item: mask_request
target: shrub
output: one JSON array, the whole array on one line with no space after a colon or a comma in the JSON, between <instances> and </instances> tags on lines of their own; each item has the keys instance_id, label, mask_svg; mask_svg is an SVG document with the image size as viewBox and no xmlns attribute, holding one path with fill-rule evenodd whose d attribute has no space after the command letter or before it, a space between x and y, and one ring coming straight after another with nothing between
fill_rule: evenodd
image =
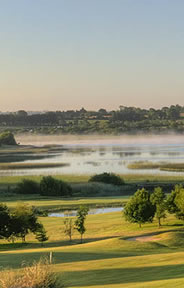
<instances>
[{"instance_id":1,"label":"shrub","mask_svg":"<svg viewBox=\"0 0 184 288\"><path fill-rule=\"evenodd\" d=\"M58 180L50 176L45 176L47 177L43 177L40 183L40 194L44 196L71 196L72 192L72 189L70 185L65 182L61 180Z\"/></svg>"},{"instance_id":2,"label":"shrub","mask_svg":"<svg viewBox=\"0 0 184 288\"><path fill-rule=\"evenodd\" d=\"M18 183L15 189L15 193L20 194L40 194L39 184L36 182L32 180L27 179L23 179L20 183Z\"/></svg>"},{"instance_id":3,"label":"shrub","mask_svg":"<svg viewBox=\"0 0 184 288\"><path fill-rule=\"evenodd\" d=\"M107 184L98 182L99 183L91 182L87 183L76 183L72 185L73 196L84 197L89 197L112 196L116 196L123 195L125 191L124 190L125 186L123 187L119 186L115 186L111 184Z\"/></svg>"},{"instance_id":4,"label":"shrub","mask_svg":"<svg viewBox=\"0 0 184 288\"><path fill-rule=\"evenodd\" d=\"M104 182L102 183L117 185L117 186L124 185L124 183L123 179L119 176L114 174L115 173L105 173L107 172L100 174L92 176L89 180L89 182Z\"/></svg>"},{"instance_id":5,"label":"shrub","mask_svg":"<svg viewBox=\"0 0 184 288\"><path fill-rule=\"evenodd\" d=\"M0 274L0 287L3 288L63 288L64 286L61 281L57 276L51 269L51 265L49 265L47 261L40 260L38 263L35 263L31 266L26 267L19 273L13 270L2 271Z\"/></svg>"}]
</instances>

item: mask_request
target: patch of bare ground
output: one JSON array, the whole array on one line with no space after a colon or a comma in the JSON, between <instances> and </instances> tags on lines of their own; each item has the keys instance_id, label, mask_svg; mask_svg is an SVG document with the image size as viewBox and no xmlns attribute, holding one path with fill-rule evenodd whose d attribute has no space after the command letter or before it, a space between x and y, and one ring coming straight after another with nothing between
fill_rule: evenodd
<instances>
[{"instance_id":1,"label":"patch of bare ground","mask_svg":"<svg viewBox=\"0 0 184 288\"><path fill-rule=\"evenodd\" d=\"M155 235L151 235L153 236L141 236L128 238L125 240L132 241L146 242L153 241L157 241L161 240L161 237L155 237Z\"/></svg>"}]
</instances>

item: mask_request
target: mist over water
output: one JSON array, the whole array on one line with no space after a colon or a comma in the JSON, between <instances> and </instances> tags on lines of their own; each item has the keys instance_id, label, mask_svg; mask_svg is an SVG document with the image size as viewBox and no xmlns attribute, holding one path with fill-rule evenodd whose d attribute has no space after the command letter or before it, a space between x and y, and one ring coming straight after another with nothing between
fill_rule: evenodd
<instances>
[{"instance_id":1,"label":"mist over water","mask_svg":"<svg viewBox=\"0 0 184 288\"><path fill-rule=\"evenodd\" d=\"M72 136L74 135L60 136L37 135L29 136L21 135L16 137L17 142L23 145L31 145L40 146L56 144L60 145L61 149L59 153L46 154L45 159L38 159L26 160L23 162L32 163L63 163L69 166L55 168L23 169L0 171L0 175L41 175L64 174L87 174L91 175L96 173L111 172L119 174L151 174L170 175L174 174L179 175L184 175L184 172L173 172L161 171L158 169L141 170L137 169L129 169L128 165L132 163L141 161L145 162L180 163L184 163L184 136L171 134L173 135L140 135L104 136L95 135L83 136Z\"/></svg>"},{"instance_id":2,"label":"mist over water","mask_svg":"<svg viewBox=\"0 0 184 288\"><path fill-rule=\"evenodd\" d=\"M17 142L23 145L34 145L39 146L55 144L58 145L86 145L84 144L93 145L109 145L107 144L115 145L122 144L126 145L143 144L184 144L184 135L180 135L172 133L174 134L160 135L147 134L145 135L123 135L119 136L105 135L17 135L16 138Z\"/></svg>"}]
</instances>

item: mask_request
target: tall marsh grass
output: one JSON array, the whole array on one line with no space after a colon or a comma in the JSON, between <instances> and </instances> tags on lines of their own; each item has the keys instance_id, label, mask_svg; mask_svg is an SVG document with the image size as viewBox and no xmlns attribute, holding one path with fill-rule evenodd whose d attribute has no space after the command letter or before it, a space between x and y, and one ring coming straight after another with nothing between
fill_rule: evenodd
<instances>
[{"instance_id":1,"label":"tall marsh grass","mask_svg":"<svg viewBox=\"0 0 184 288\"><path fill-rule=\"evenodd\" d=\"M31 266L24 267L20 272L18 272L14 270L5 270L0 272L0 288L64 288L64 286L61 281L56 274L52 271L51 267L53 267L45 260L41 260L38 262L36 262Z\"/></svg>"},{"instance_id":2,"label":"tall marsh grass","mask_svg":"<svg viewBox=\"0 0 184 288\"><path fill-rule=\"evenodd\" d=\"M162 171L184 172L184 163L165 163L159 162L161 163L145 162L140 161L138 162L134 162L129 164L128 167L130 169L158 169Z\"/></svg>"}]
</instances>

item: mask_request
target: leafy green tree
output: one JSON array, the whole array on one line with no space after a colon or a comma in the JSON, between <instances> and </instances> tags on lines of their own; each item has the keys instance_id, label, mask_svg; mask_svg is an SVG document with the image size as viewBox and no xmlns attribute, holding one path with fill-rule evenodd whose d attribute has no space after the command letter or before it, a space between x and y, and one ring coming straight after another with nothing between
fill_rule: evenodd
<instances>
[{"instance_id":1,"label":"leafy green tree","mask_svg":"<svg viewBox=\"0 0 184 288\"><path fill-rule=\"evenodd\" d=\"M100 182L108 184L111 184L119 186L124 185L124 181L123 180L120 176L116 175L113 173L108 173L104 172L106 173L99 174L92 176L89 180L89 182Z\"/></svg>"},{"instance_id":2,"label":"leafy green tree","mask_svg":"<svg viewBox=\"0 0 184 288\"><path fill-rule=\"evenodd\" d=\"M20 237L22 238L22 242L25 242L26 238L26 235L30 233L30 232L35 233L36 233L39 228L40 230L40 224L36 215L32 209L33 208L23 203L19 203L16 207L12 215L12 221L13 225L11 226L12 228L11 234L15 236L13 237Z\"/></svg>"},{"instance_id":3,"label":"leafy green tree","mask_svg":"<svg viewBox=\"0 0 184 288\"><path fill-rule=\"evenodd\" d=\"M65 235L69 237L71 243L72 239L74 225L73 224L73 220L70 216L70 218L65 218L64 221L64 231Z\"/></svg>"},{"instance_id":4,"label":"leafy green tree","mask_svg":"<svg viewBox=\"0 0 184 288\"><path fill-rule=\"evenodd\" d=\"M81 237L81 244L83 240L83 234L85 233L86 229L84 225L85 221L87 215L89 210L88 207L84 206L80 206L78 210L77 211L77 218L75 222L75 229L80 233Z\"/></svg>"},{"instance_id":5,"label":"leafy green tree","mask_svg":"<svg viewBox=\"0 0 184 288\"><path fill-rule=\"evenodd\" d=\"M46 176L44 177L43 177L40 183L40 194L46 196L71 196L72 194L72 190L71 186L67 183L61 180L56 179L51 176Z\"/></svg>"},{"instance_id":6,"label":"leafy green tree","mask_svg":"<svg viewBox=\"0 0 184 288\"><path fill-rule=\"evenodd\" d=\"M41 241L41 243L43 247L43 243L47 241L48 241L49 238L48 237L45 229L41 223L38 228L37 226L37 231L35 232L36 238L40 243Z\"/></svg>"},{"instance_id":7,"label":"leafy green tree","mask_svg":"<svg viewBox=\"0 0 184 288\"><path fill-rule=\"evenodd\" d=\"M155 205L156 209L155 215L158 221L158 225L160 229L161 223L161 219L166 217L166 215L165 210L166 212L165 194L162 189L163 188L157 187L156 187L151 195L150 199L153 205Z\"/></svg>"},{"instance_id":8,"label":"leafy green tree","mask_svg":"<svg viewBox=\"0 0 184 288\"><path fill-rule=\"evenodd\" d=\"M148 222L152 222L155 212L155 208L153 204L152 204L150 200L150 196L149 192L145 189L144 188L136 191L136 192L130 199L126 205L124 211L124 215L126 220L132 223L138 223L139 225L140 228L141 226L141 224Z\"/></svg>"},{"instance_id":9,"label":"leafy green tree","mask_svg":"<svg viewBox=\"0 0 184 288\"><path fill-rule=\"evenodd\" d=\"M178 219L184 220L184 210L182 209L183 195L184 187L183 189L182 185L176 185L175 187L168 196L167 199L166 203L168 212L172 214L175 214Z\"/></svg>"},{"instance_id":10,"label":"leafy green tree","mask_svg":"<svg viewBox=\"0 0 184 288\"><path fill-rule=\"evenodd\" d=\"M0 238L8 238L10 235L10 216L9 212L10 214L8 207L4 204L1 203L0 206Z\"/></svg>"}]
</instances>

